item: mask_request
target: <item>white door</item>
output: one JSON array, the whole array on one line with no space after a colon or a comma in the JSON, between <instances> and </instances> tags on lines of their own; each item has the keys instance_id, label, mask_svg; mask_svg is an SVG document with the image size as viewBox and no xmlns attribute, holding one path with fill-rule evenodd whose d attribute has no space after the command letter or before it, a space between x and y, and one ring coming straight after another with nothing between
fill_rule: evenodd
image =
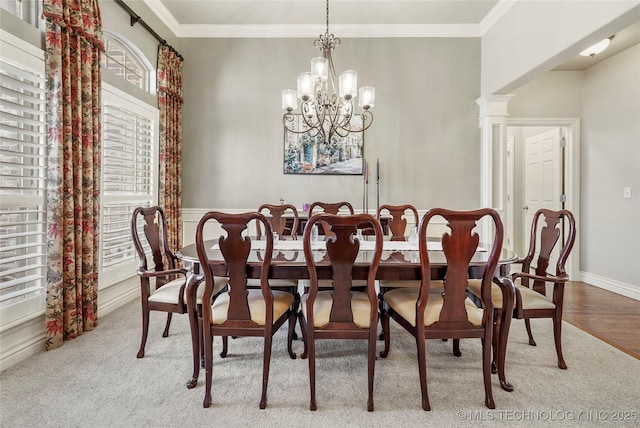
<instances>
[{"instance_id":1,"label":"white door","mask_svg":"<svg viewBox=\"0 0 640 428\"><path fill-rule=\"evenodd\" d=\"M558 210L562 208L561 196L562 192L562 164L561 141L561 128L554 129L532 136L525 139L525 150L524 199L523 211L524 219L524 234L525 252L529 249L531 225L533 216L538 209L544 208L552 210ZM554 265L555 261L551 260L550 266Z\"/></svg>"}]
</instances>

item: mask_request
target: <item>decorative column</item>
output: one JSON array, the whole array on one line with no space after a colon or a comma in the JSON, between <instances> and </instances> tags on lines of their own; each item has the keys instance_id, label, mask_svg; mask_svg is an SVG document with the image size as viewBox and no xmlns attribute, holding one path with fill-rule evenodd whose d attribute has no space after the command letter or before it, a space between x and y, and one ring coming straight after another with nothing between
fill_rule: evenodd
<instances>
[{"instance_id":1,"label":"decorative column","mask_svg":"<svg viewBox=\"0 0 640 428\"><path fill-rule=\"evenodd\" d=\"M508 114L507 109L508 102L515 95L509 94L492 94L482 96L475 101L479 106L479 126L481 130L481 142L480 157L481 161L480 176L481 189L480 198L480 206L494 208L502 217L504 214L504 201L506 177L506 145L507 127L506 122ZM490 232L486 224L481 232L481 236L488 236Z\"/></svg>"}]
</instances>

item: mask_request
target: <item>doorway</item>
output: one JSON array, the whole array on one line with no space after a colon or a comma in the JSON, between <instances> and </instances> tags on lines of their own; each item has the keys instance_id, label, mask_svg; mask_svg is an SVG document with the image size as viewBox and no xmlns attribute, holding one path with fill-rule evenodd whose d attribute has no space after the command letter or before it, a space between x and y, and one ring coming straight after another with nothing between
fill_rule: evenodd
<instances>
[{"instance_id":1,"label":"doorway","mask_svg":"<svg viewBox=\"0 0 640 428\"><path fill-rule=\"evenodd\" d=\"M528 119L508 118L507 123L507 141L505 153L506 178L505 195L505 214L506 218L505 243L519 255L524 256L528 250L531 218L538 208L560 209L565 208L573 212L575 218L579 219L579 119ZM578 277L579 245L576 245L567 263L566 270L573 279Z\"/></svg>"}]
</instances>

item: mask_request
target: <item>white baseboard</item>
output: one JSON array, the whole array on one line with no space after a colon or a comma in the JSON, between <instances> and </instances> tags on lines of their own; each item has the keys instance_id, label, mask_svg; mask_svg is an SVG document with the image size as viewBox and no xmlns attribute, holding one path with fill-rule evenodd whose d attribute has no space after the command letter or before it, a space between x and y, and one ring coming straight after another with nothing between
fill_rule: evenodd
<instances>
[{"instance_id":1,"label":"white baseboard","mask_svg":"<svg viewBox=\"0 0 640 428\"><path fill-rule=\"evenodd\" d=\"M585 272L580 272L580 281L618 294L637 300L640 300L640 287L606 278L593 274Z\"/></svg>"},{"instance_id":2,"label":"white baseboard","mask_svg":"<svg viewBox=\"0 0 640 428\"><path fill-rule=\"evenodd\" d=\"M44 341L45 323L43 314L4 331L0 335L0 372L29 357L44 351ZM136 276L100 290L98 294L98 319L103 316L139 297L140 293L139 280ZM81 340L80 337L73 340ZM99 335L99 325L97 329Z\"/></svg>"},{"instance_id":3,"label":"white baseboard","mask_svg":"<svg viewBox=\"0 0 640 428\"><path fill-rule=\"evenodd\" d=\"M128 303L140 296L140 281L137 276L136 276L108 287L99 291L98 314L99 318Z\"/></svg>"},{"instance_id":4,"label":"white baseboard","mask_svg":"<svg viewBox=\"0 0 640 428\"><path fill-rule=\"evenodd\" d=\"M3 331L0 337L2 344L0 351L0 372L31 356L44 351L44 332L45 328L44 313L18 325L10 329Z\"/></svg>"}]
</instances>

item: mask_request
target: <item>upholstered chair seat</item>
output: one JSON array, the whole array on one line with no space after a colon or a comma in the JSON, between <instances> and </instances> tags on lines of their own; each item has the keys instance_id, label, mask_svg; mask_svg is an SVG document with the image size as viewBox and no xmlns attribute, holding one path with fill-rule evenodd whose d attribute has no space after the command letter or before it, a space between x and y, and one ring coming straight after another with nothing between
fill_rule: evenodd
<instances>
[{"instance_id":1,"label":"upholstered chair seat","mask_svg":"<svg viewBox=\"0 0 640 428\"><path fill-rule=\"evenodd\" d=\"M257 289L250 289L247 298L252 321L261 326L265 326L266 320L265 302L261 290ZM294 296L290 293L274 290L272 290L273 298L273 322L277 321L289 309L293 302ZM227 317L230 299L229 292L225 292L216 298L212 306L212 324L222 324L227 321Z\"/></svg>"},{"instance_id":2,"label":"upholstered chair seat","mask_svg":"<svg viewBox=\"0 0 640 428\"><path fill-rule=\"evenodd\" d=\"M179 293L180 289L184 284L184 279L180 278L172 281L164 285L151 294L149 298L149 302L175 304L179 304ZM229 281L224 277L215 277L215 282L214 295L216 295L224 289ZM202 303L202 297L204 293L204 282L201 282L198 287L196 293L196 302L198 305ZM187 298L186 293L186 286L183 290L185 303Z\"/></svg>"},{"instance_id":3,"label":"upholstered chair seat","mask_svg":"<svg viewBox=\"0 0 640 428\"><path fill-rule=\"evenodd\" d=\"M367 293L354 291L351 298L351 308L353 316L353 321L359 328L369 328L370 324L370 317L371 305ZM330 320L330 315L333 302L332 291L319 291L313 306L314 310L314 327L322 327L328 324ZM306 302L308 296L304 295L302 299L302 310L304 318L308 318Z\"/></svg>"},{"instance_id":4,"label":"upholstered chair seat","mask_svg":"<svg viewBox=\"0 0 640 428\"><path fill-rule=\"evenodd\" d=\"M386 292L384 297L387 304L397 313L410 323L414 328L416 325L415 317L416 313L416 302L418 298L419 288L398 288ZM424 312L425 314L424 325L428 327L438 321L440 316L444 301L441 297L430 297L428 301ZM465 307L467 311L468 320L475 326L482 326L482 321L483 311L474 304L468 297L465 301Z\"/></svg>"},{"instance_id":5,"label":"upholstered chair seat","mask_svg":"<svg viewBox=\"0 0 640 428\"><path fill-rule=\"evenodd\" d=\"M528 287L516 284L516 293L520 293L522 304L522 309L526 310L539 309L555 309L556 305L548 298L544 295ZM493 284L492 286L491 293L492 301L495 308L499 309L503 307L503 300L502 292L499 286ZM469 287L468 287L472 294L479 296L481 282L478 280L469 280Z\"/></svg>"}]
</instances>

